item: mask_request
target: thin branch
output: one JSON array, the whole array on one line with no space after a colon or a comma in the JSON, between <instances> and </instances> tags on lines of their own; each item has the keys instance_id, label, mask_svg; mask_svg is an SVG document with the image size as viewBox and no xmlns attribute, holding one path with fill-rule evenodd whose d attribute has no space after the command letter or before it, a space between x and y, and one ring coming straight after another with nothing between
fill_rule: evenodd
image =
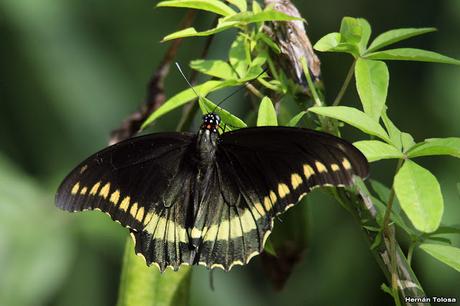
<instances>
[{"instance_id":1,"label":"thin branch","mask_svg":"<svg viewBox=\"0 0 460 306\"><path fill-rule=\"evenodd\" d=\"M183 131L188 129L195 115L198 110L198 103L189 103L184 107L182 115L180 120L176 128L176 131ZM202 59L206 58L209 52L209 49L213 41L214 35L212 35L207 37L205 44L201 52L200 57ZM193 70L190 77L190 84L195 85L198 74L198 70ZM215 18L213 22L212 28L214 28L217 24L219 18Z\"/></svg>"},{"instance_id":2,"label":"thin branch","mask_svg":"<svg viewBox=\"0 0 460 306\"><path fill-rule=\"evenodd\" d=\"M333 106L337 106L341 101L345 93L354 74L354 71L356 63L356 59L354 59L354 60L348 71L347 75L342 86L333 103L332 104Z\"/></svg>"},{"instance_id":3,"label":"thin branch","mask_svg":"<svg viewBox=\"0 0 460 306\"><path fill-rule=\"evenodd\" d=\"M139 108L139 110L133 113L126 118L118 129L113 130L110 137L109 144L114 144L128 138L133 136L139 131L142 124L152 112L159 108L164 102L166 98L164 91L164 81L169 72L170 66L176 56L179 47L183 39L176 39L171 44L161 62L155 71L150 80L147 87L147 92L145 101ZM188 28L192 23L196 14L196 10L188 10L181 23L180 28Z\"/></svg>"}]
</instances>

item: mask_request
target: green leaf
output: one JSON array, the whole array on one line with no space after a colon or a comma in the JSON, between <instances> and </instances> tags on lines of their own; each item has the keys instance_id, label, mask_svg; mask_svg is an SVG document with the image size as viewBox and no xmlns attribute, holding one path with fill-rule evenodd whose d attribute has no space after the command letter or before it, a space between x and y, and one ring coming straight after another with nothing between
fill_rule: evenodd
<instances>
[{"instance_id":1,"label":"green leaf","mask_svg":"<svg viewBox=\"0 0 460 306\"><path fill-rule=\"evenodd\" d=\"M273 103L270 98L266 97L264 97L261 102L259 107L257 123L257 126L277 126L278 124L277 120L277 116Z\"/></svg>"},{"instance_id":2,"label":"green leaf","mask_svg":"<svg viewBox=\"0 0 460 306\"><path fill-rule=\"evenodd\" d=\"M440 224L443 212L443 200L440 186L435 176L426 169L418 165L414 162L410 160L406 161L396 175L394 179L394 186L395 192L399 200L401 207L415 227L419 231L428 233L436 230Z\"/></svg>"},{"instance_id":3,"label":"green leaf","mask_svg":"<svg viewBox=\"0 0 460 306\"><path fill-rule=\"evenodd\" d=\"M264 247L264 251L271 255L276 257L277 255L272 242L271 241L270 237L269 237L266 242Z\"/></svg>"},{"instance_id":4,"label":"green leaf","mask_svg":"<svg viewBox=\"0 0 460 306\"><path fill-rule=\"evenodd\" d=\"M236 79L237 77L232 68L227 62L220 60L206 60L198 59L200 60L195 60L190 63L191 68L205 74L227 80L232 79Z\"/></svg>"},{"instance_id":5,"label":"green leaf","mask_svg":"<svg viewBox=\"0 0 460 306\"><path fill-rule=\"evenodd\" d=\"M150 115L142 125L141 130L146 127L154 121L167 113L197 98L195 93L191 87L177 94L172 97L166 101L156 110ZM205 95L209 93L223 88L233 86L237 82L221 81L212 80L199 85L193 87L196 92L201 95Z\"/></svg>"},{"instance_id":6,"label":"green leaf","mask_svg":"<svg viewBox=\"0 0 460 306\"><path fill-rule=\"evenodd\" d=\"M159 272L158 268L154 266L148 267L143 259L135 254L134 243L130 237L125 249L117 306L164 306L189 305L189 297L191 274L192 269L188 266L181 266L178 272L167 269L163 274Z\"/></svg>"},{"instance_id":7,"label":"green leaf","mask_svg":"<svg viewBox=\"0 0 460 306\"><path fill-rule=\"evenodd\" d=\"M377 36L368 48L367 52L373 51L406 39L416 36L431 32L436 31L436 28L402 28L400 29L396 29L390 30L381 34Z\"/></svg>"},{"instance_id":8,"label":"green leaf","mask_svg":"<svg viewBox=\"0 0 460 306\"><path fill-rule=\"evenodd\" d=\"M157 4L157 7L179 7L196 9L203 10L215 13L223 16L227 16L232 15L237 13L222 1L214 0L172 0L170 1L162 1Z\"/></svg>"},{"instance_id":9,"label":"green leaf","mask_svg":"<svg viewBox=\"0 0 460 306\"><path fill-rule=\"evenodd\" d=\"M415 145L415 143L413 137L409 133L403 132L401 134L401 141L404 153L405 152L406 152Z\"/></svg>"},{"instance_id":10,"label":"green leaf","mask_svg":"<svg viewBox=\"0 0 460 306\"><path fill-rule=\"evenodd\" d=\"M376 193L380 200L386 203L388 202L389 198L391 192L389 188L380 182L372 179L369 180L373 191Z\"/></svg>"},{"instance_id":11,"label":"green leaf","mask_svg":"<svg viewBox=\"0 0 460 306\"><path fill-rule=\"evenodd\" d=\"M367 21L361 18L345 17L342 20L340 29L341 39L341 43L348 45L348 51L356 57L363 53L369 39L371 32L370 26Z\"/></svg>"},{"instance_id":12,"label":"green leaf","mask_svg":"<svg viewBox=\"0 0 460 306\"><path fill-rule=\"evenodd\" d=\"M312 107L308 110L320 115L337 119L357 128L366 133L372 135L376 136L390 143L389 137L383 128L369 116L355 108L343 106L332 106L328 107Z\"/></svg>"},{"instance_id":13,"label":"green leaf","mask_svg":"<svg viewBox=\"0 0 460 306\"><path fill-rule=\"evenodd\" d=\"M305 111L301 111L301 112L294 116L287 124L287 126L293 127L297 126L297 125L303 117L307 112Z\"/></svg>"},{"instance_id":14,"label":"green leaf","mask_svg":"<svg viewBox=\"0 0 460 306\"><path fill-rule=\"evenodd\" d=\"M383 142L376 140L367 140L363 141L354 142L353 145L359 149L366 157L369 162L372 162L383 159L392 159L397 158L395 159L403 158L404 156L401 151L400 151L393 146Z\"/></svg>"},{"instance_id":15,"label":"green leaf","mask_svg":"<svg viewBox=\"0 0 460 306\"><path fill-rule=\"evenodd\" d=\"M389 74L388 69L385 63L381 61L376 61L359 58L356 63L355 69L356 83L358 93L365 113L378 122L385 105L387 95L389 80Z\"/></svg>"},{"instance_id":16,"label":"green leaf","mask_svg":"<svg viewBox=\"0 0 460 306\"><path fill-rule=\"evenodd\" d=\"M385 109L382 113L382 119L386 129L387 130L390 137L391 142L398 150L402 150L401 133L401 132L388 117Z\"/></svg>"},{"instance_id":17,"label":"green leaf","mask_svg":"<svg viewBox=\"0 0 460 306\"><path fill-rule=\"evenodd\" d=\"M448 244L452 244L452 241L451 240L447 238L439 237L428 236L424 241L434 241L443 243Z\"/></svg>"},{"instance_id":18,"label":"green leaf","mask_svg":"<svg viewBox=\"0 0 460 306\"><path fill-rule=\"evenodd\" d=\"M224 19L224 21L230 22L235 21L250 24L248 23L253 23L271 21L286 21L299 20L303 20L302 18L291 16L276 10L272 9L266 9L262 11L257 13L248 11L235 14Z\"/></svg>"},{"instance_id":19,"label":"green leaf","mask_svg":"<svg viewBox=\"0 0 460 306\"><path fill-rule=\"evenodd\" d=\"M243 120L234 115L220 107L219 107L208 99L203 97L199 99L199 104L201 109L204 114L209 113L209 110L211 110L219 115L223 123L229 125L232 129L235 128L242 128L247 127Z\"/></svg>"},{"instance_id":20,"label":"green leaf","mask_svg":"<svg viewBox=\"0 0 460 306\"><path fill-rule=\"evenodd\" d=\"M399 48L397 49L393 49L375 52L365 55L365 58L369 59L380 60L398 60L415 61L432 62L448 64L460 65L460 61L440 54L435 52L424 50L412 48Z\"/></svg>"},{"instance_id":21,"label":"green leaf","mask_svg":"<svg viewBox=\"0 0 460 306\"><path fill-rule=\"evenodd\" d=\"M237 22L220 22L215 28L208 30L200 32L198 32L192 27L187 28L173 33L166 36L162 39L162 43L163 42L175 39L189 37L204 36L208 36L224 31L233 27L237 25Z\"/></svg>"},{"instance_id":22,"label":"green leaf","mask_svg":"<svg viewBox=\"0 0 460 306\"><path fill-rule=\"evenodd\" d=\"M256 40L259 39L260 39L273 50L276 54L280 54L281 52L281 50L277 44L268 36L264 33L263 32L259 32L256 36Z\"/></svg>"},{"instance_id":23,"label":"green leaf","mask_svg":"<svg viewBox=\"0 0 460 306\"><path fill-rule=\"evenodd\" d=\"M231 65L238 75L239 78L244 78L246 75L248 67L250 63L249 53L247 51L247 46L245 37L242 35L238 35L236 39L232 43L229 53L229 60Z\"/></svg>"},{"instance_id":24,"label":"green leaf","mask_svg":"<svg viewBox=\"0 0 460 306\"><path fill-rule=\"evenodd\" d=\"M456 270L460 272L460 248L450 246L435 244L421 244L420 248L438 260L448 265Z\"/></svg>"},{"instance_id":25,"label":"green leaf","mask_svg":"<svg viewBox=\"0 0 460 306\"><path fill-rule=\"evenodd\" d=\"M322 37L319 41L315 43L314 48L316 50L322 52L327 52L340 51L342 50L337 50L341 40L341 34L337 32L333 32L326 35Z\"/></svg>"},{"instance_id":26,"label":"green leaf","mask_svg":"<svg viewBox=\"0 0 460 306\"><path fill-rule=\"evenodd\" d=\"M430 235L449 234L460 234L460 225L452 225L450 226L442 225L434 232L427 235L431 236Z\"/></svg>"},{"instance_id":27,"label":"green leaf","mask_svg":"<svg viewBox=\"0 0 460 306\"><path fill-rule=\"evenodd\" d=\"M366 50L367 45L369 41L370 36L372 32L371 27L369 23L366 19L362 18L358 18L358 20L360 24L362 30L361 31L361 38L359 44L360 50L360 54L363 54Z\"/></svg>"},{"instance_id":28,"label":"green leaf","mask_svg":"<svg viewBox=\"0 0 460 306\"><path fill-rule=\"evenodd\" d=\"M254 13L258 13L262 11L262 9L260 5L257 1L252 1L252 10Z\"/></svg>"},{"instance_id":29,"label":"green leaf","mask_svg":"<svg viewBox=\"0 0 460 306\"><path fill-rule=\"evenodd\" d=\"M344 17L341 22L340 32L342 40L342 42L352 43L357 45L360 41L362 36L362 27L361 23L358 18L348 17Z\"/></svg>"},{"instance_id":30,"label":"green leaf","mask_svg":"<svg viewBox=\"0 0 460 306\"><path fill-rule=\"evenodd\" d=\"M248 11L247 10L247 1L245 0L228 0L228 2L234 5L242 12Z\"/></svg>"},{"instance_id":31,"label":"green leaf","mask_svg":"<svg viewBox=\"0 0 460 306\"><path fill-rule=\"evenodd\" d=\"M455 157L460 158L460 138L454 137L448 138L437 138L427 139L423 142L418 144L410 149L407 154L410 158L422 156L441 155L449 155Z\"/></svg>"}]
</instances>

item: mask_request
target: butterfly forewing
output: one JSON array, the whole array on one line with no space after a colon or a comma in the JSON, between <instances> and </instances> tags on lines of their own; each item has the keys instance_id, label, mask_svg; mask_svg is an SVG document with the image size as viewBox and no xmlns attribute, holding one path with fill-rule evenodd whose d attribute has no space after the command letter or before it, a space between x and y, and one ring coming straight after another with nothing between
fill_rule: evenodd
<instances>
[{"instance_id":1,"label":"butterfly forewing","mask_svg":"<svg viewBox=\"0 0 460 306\"><path fill-rule=\"evenodd\" d=\"M287 208L298 202L301 197L317 186L347 186L353 183L353 174L365 178L368 174L368 165L364 156L355 147L339 138L327 134L305 129L281 127L265 127L263 128L249 128L227 133L222 135L218 152L226 156L229 162L238 174L246 183L240 189L249 189L258 196L259 202L271 217L282 212Z\"/></svg>"},{"instance_id":2,"label":"butterfly forewing","mask_svg":"<svg viewBox=\"0 0 460 306\"><path fill-rule=\"evenodd\" d=\"M98 209L109 214L113 219L119 221L122 225L135 229L142 229L149 221L157 207L164 207L174 201L174 181L182 178L177 175L185 173L190 173L189 169L183 170L180 162L187 153L195 135L174 133L159 133L130 139L121 143L109 147L91 156L74 169L64 180L60 186L56 195L56 206L68 211L77 211ZM165 192L169 192L165 198Z\"/></svg>"}]
</instances>

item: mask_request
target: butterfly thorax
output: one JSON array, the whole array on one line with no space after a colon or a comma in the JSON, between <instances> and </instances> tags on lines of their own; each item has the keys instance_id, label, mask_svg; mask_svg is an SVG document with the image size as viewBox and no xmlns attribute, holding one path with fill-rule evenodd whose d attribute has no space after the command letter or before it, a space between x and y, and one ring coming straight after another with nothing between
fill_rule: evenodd
<instances>
[{"instance_id":1,"label":"butterfly thorax","mask_svg":"<svg viewBox=\"0 0 460 306\"><path fill-rule=\"evenodd\" d=\"M215 154L217 146L218 133L217 131L220 121L218 114L210 113L203 116L203 122L197 135L196 150L198 154L199 166L200 170L206 170L212 164L215 159Z\"/></svg>"}]
</instances>

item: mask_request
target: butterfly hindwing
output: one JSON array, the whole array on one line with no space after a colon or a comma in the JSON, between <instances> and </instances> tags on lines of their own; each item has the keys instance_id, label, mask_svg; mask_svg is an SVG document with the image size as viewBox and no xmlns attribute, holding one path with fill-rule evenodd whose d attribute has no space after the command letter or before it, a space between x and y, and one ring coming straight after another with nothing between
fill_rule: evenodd
<instances>
[{"instance_id":1,"label":"butterfly hindwing","mask_svg":"<svg viewBox=\"0 0 460 306\"><path fill-rule=\"evenodd\" d=\"M256 194L247 192L241 193L241 183L237 175L226 161L218 157L215 164L210 182L209 192L199 208L204 212L195 220L191 235L195 239L196 251L193 262L211 268L219 267L225 270L229 270L235 265L244 265L255 255L261 252L261 247L263 243L264 235L270 228L270 220L253 205Z\"/></svg>"}]
</instances>

